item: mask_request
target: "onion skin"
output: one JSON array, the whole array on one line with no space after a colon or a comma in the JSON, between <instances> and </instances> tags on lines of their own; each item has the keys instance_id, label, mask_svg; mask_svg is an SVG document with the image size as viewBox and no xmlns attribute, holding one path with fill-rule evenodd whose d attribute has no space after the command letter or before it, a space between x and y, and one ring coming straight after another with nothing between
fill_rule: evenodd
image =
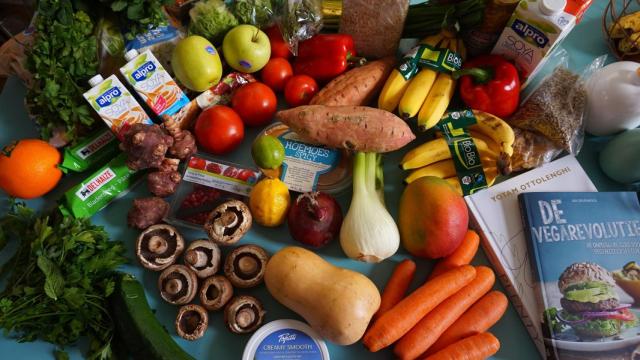
<instances>
[{"instance_id":1,"label":"onion skin","mask_svg":"<svg viewBox=\"0 0 640 360\"><path fill-rule=\"evenodd\" d=\"M299 195L293 203L288 215L288 225L291 236L297 241L308 246L316 248L324 246L336 237L339 233L343 218L342 212L339 203L331 196L321 192L310 192Z\"/></svg>"}]
</instances>

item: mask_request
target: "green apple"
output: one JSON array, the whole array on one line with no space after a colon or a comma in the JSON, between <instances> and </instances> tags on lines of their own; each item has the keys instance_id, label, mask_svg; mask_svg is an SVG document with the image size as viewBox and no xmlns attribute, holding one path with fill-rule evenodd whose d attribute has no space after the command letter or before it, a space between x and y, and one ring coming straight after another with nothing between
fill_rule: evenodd
<instances>
[{"instance_id":1,"label":"green apple","mask_svg":"<svg viewBox=\"0 0 640 360\"><path fill-rule=\"evenodd\" d=\"M191 35L179 41L174 49L172 54L171 65L177 79L185 86L193 91L202 92L215 85L220 81L222 74L222 64L218 53L213 45L206 38L196 35Z\"/></svg>"},{"instance_id":2,"label":"green apple","mask_svg":"<svg viewBox=\"0 0 640 360\"><path fill-rule=\"evenodd\" d=\"M253 73L262 69L266 64L270 58L271 50L269 38L266 34L256 27L251 25L238 25L229 31L224 38L222 47L223 55L227 63L233 68L238 71L248 73Z\"/></svg>"}]
</instances>

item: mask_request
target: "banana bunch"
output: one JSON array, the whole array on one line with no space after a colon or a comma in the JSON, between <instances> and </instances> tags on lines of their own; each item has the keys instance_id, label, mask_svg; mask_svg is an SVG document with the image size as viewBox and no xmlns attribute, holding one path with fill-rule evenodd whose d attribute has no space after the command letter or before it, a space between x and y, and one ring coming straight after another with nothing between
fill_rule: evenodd
<instances>
[{"instance_id":1,"label":"banana bunch","mask_svg":"<svg viewBox=\"0 0 640 360\"><path fill-rule=\"evenodd\" d=\"M510 159L513 152L513 144L516 138L512 129L504 120L485 112L473 110L477 123L467 129L471 136L478 150L488 185L493 185L498 175L507 175L510 171ZM428 176L436 176L446 180L463 194L457 177L454 162L446 140L438 131L438 137L423 144L406 153L401 162L402 169L411 171L405 179L405 183L410 183L421 177Z\"/></svg>"},{"instance_id":2,"label":"banana bunch","mask_svg":"<svg viewBox=\"0 0 640 360\"><path fill-rule=\"evenodd\" d=\"M398 70L394 69L385 83L378 100L378 108L391 112L397 108L400 116L406 119L416 117L419 128L423 131L427 130L436 125L445 112L454 93L456 82L450 74L437 72L428 68L422 68L412 79L406 80ZM455 37L455 33L444 30L438 34L427 37L420 42L433 47L447 48L462 55L463 60L467 55L462 40Z\"/></svg>"}]
</instances>

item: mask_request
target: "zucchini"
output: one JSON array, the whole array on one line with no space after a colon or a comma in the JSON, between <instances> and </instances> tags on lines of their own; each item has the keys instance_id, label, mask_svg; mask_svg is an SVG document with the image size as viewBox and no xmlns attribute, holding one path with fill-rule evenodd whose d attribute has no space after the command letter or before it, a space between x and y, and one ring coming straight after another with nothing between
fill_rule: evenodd
<instances>
[{"instance_id":1,"label":"zucchini","mask_svg":"<svg viewBox=\"0 0 640 360\"><path fill-rule=\"evenodd\" d=\"M148 304L142 285L131 275L125 274L117 280L116 288L110 299L110 304L118 336L124 343L130 356L135 359L156 360L195 360L176 343L163 326L159 323Z\"/></svg>"}]
</instances>

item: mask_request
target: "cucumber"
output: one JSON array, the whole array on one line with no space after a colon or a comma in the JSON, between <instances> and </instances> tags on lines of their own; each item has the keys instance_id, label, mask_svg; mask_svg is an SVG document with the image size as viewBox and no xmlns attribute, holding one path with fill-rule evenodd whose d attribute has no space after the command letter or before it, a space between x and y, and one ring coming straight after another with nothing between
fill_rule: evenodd
<instances>
[{"instance_id":1,"label":"cucumber","mask_svg":"<svg viewBox=\"0 0 640 360\"><path fill-rule=\"evenodd\" d=\"M146 299L143 287L132 275L125 274L117 280L116 288L110 299L110 305L118 336L124 343L130 356L135 359L156 360L195 360L192 356L187 353L177 344L155 317Z\"/></svg>"}]
</instances>

